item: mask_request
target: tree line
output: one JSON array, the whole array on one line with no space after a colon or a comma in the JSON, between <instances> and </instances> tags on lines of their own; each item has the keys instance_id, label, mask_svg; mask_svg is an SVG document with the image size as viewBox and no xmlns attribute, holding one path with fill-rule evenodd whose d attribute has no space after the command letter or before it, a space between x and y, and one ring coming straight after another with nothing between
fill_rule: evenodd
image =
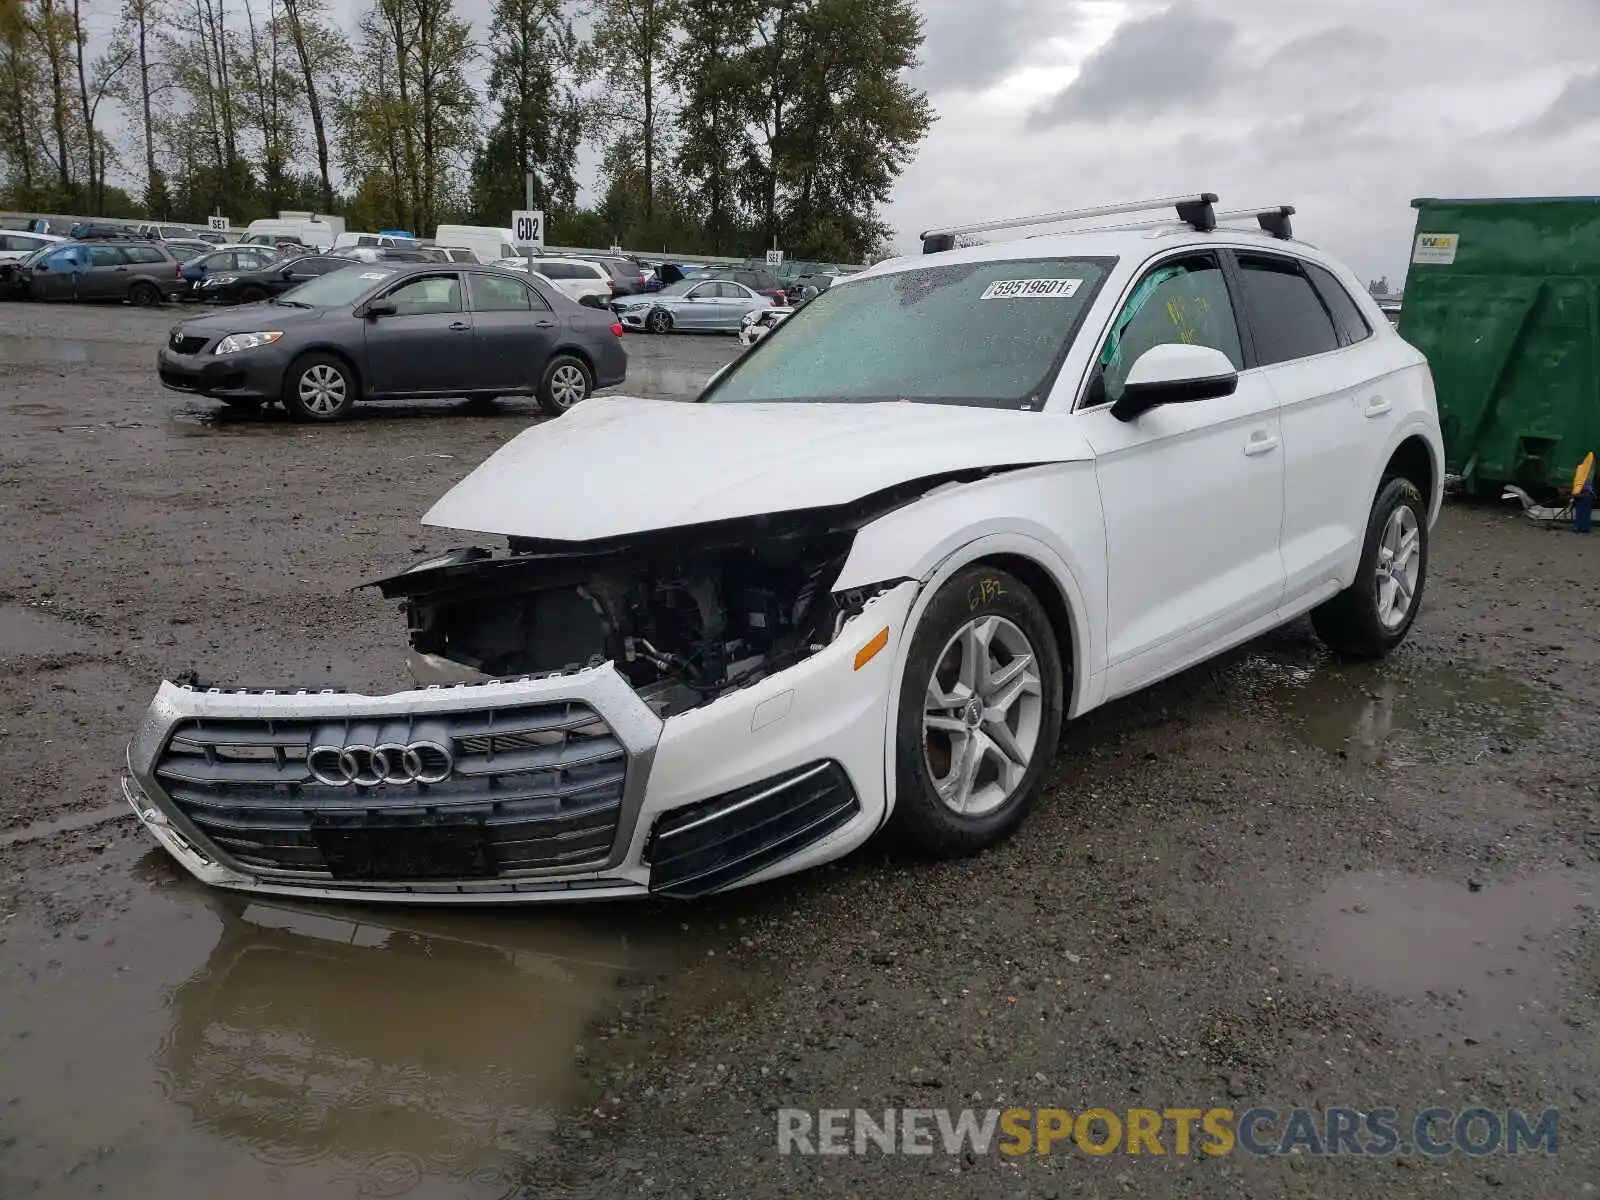
<instances>
[{"instance_id":1,"label":"tree line","mask_svg":"<svg viewBox=\"0 0 1600 1200\"><path fill-rule=\"evenodd\" d=\"M195 220L217 211L240 223L286 209L342 214L353 229L402 228L426 235L444 221L502 226L523 202L526 173L555 244L607 244L719 254L751 254L776 244L798 258L859 262L879 251L889 233L880 216L890 190L935 119L926 97L903 77L917 59L924 32L912 0L599 0L496 0L482 36L456 12L454 0L372 0L351 31L340 27L323 0L0 0L0 202L15 210ZM600 163L596 203L578 207L578 158L585 146L595 147ZM111 36L93 36L91 22L115 23Z\"/></svg>"}]
</instances>

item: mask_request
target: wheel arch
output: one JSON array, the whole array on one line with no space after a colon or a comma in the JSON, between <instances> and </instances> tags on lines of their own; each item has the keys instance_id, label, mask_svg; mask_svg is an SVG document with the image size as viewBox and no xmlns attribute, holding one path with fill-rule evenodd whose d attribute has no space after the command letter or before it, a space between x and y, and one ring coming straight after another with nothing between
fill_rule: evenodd
<instances>
[{"instance_id":1,"label":"wheel arch","mask_svg":"<svg viewBox=\"0 0 1600 1200\"><path fill-rule=\"evenodd\" d=\"M563 355L575 358L582 362L590 374L592 388L597 377L597 370L596 365L590 353L581 346L570 343L562 343L554 348L546 359L544 367L539 375L541 379L548 370L550 361L559 356Z\"/></svg>"},{"instance_id":2,"label":"wheel arch","mask_svg":"<svg viewBox=\"0 0 1600 1200\"><path fill-rule=\"evenodd\" d=\"M1380 477L1379 486L1389 478L1398 477L1407 479L1416 487L1429 506L1430 517L1434 511L1437 491L1441 482L1440 470L1431 445L1420 433L1412 432L1403 438L1390 454Z\"/></svg>"},{"instance_id":3,"label":"wheel arch","mask_svg":"<svg viewBox=\"0 0 1600 1200\"><path fill-rule=\"evenodd\" d=\"M366 382L363 370L349 350L341 346L324 343L318 343L303 347L296 351L285 371L285 384L287 384L289 374L301 360L308 356L316 354L324 354L339 360L353 373L355 384L355 391L358 398L366 396Z\"/></svg>"},{"instance_id":4,"label":"wheel arch","mask_svg":"<svg viewBox=\"0 0 1600 1200\"><path fill-rule=\"evenodd\" d=\"M885 809L880 825L887 822L896 801L896 734L900 699L913 633L936 593L956 574L974 565L989 565L1012 575L1029 587L1044 606L1057 640L1064 676L1064 719L1073 719L1095 705L1092 685L1103 681L1094 666L1086 596L1069 565L1045 543L1019 533L992 533L973 538L945 557L923 580L900 636L887 706L885 733Z\"/></svg>"}]
</instances>

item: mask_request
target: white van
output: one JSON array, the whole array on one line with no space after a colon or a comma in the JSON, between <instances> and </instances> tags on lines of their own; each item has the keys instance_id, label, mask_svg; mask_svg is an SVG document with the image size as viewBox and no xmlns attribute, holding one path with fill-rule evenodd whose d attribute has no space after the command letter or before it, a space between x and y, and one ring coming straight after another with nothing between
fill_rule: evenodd
<instances>
[{"instance_id":1,"label":"white van","mask_svg":"<svg viewBox=\"0 0 1600 1200\"><path fill-rule=\"evenodd\" d=\"M538 246L518 245L513 230L509 228L481 227L441 224L436 231L434 240L437 245L464 248L474 251L482 262L492 263L511 258L542 257L542 251Z\"/></svg>"},{"instance_id":2,"label":"white van","mask_svg":"<svg viewBox=\"0 0 1600 1200\"><path fill-rule=\"evenodd\" d=\"M340 249L355 247L413 247L417 245L416 239L409 236L350 231L346 231L336 235L331 248Z\"/></svg>"},{"instance_id":3,"label":"white van","mask_svg":"<svg viewBox=\"0 0 1600 1200\"><path fill-rule=\"evenodd\" d=\"M285 238L292 239L309 248L327 250L333 246L338 235L333 225L322 220L273 218L253 220L246 229L246 240L258 241L264 244L270 239Z\"/></svg>"}]
</instances>

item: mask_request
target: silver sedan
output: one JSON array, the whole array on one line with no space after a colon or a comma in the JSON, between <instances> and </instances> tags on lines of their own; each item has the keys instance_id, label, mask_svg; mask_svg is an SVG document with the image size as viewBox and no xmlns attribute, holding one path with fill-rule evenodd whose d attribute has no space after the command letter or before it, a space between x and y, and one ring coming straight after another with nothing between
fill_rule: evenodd
<instances>
[{"instance_id":1,"label":"silver sedan","mask_svg":"<svg viewBox=\"0 0 1600 1200\"><path fill-rule=\"evenodd\" d=\"M612 307L625 328L664 334L675 329L739 333L746 314L770 307L772 301L744 285L726 280L699 281L684 279L655 293L618 300Z\"/></svg>"}]
</instances>

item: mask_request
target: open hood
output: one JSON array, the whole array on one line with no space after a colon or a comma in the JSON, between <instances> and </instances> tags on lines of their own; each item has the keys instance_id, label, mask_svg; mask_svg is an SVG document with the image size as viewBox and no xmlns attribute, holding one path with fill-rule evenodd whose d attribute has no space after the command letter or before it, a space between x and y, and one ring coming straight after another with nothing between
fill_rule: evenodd
<instances>
[{"instance_id":1,"label":"open hood","mask_svg":"<svg viewBox=\"0 0 1600 1200\"><path fill-rule=\"evenodd\" d=\"M530 428L505 445L435 504L423 518L426 525L488 534L578 542L744 517L845 504L901 484L965 471L1036 465L1087 458L1090 451L1072 422L1061 415L915 403L819 404L698 404L610 397L589 399L559 419Z\"/></svg>"}]
</instances>

